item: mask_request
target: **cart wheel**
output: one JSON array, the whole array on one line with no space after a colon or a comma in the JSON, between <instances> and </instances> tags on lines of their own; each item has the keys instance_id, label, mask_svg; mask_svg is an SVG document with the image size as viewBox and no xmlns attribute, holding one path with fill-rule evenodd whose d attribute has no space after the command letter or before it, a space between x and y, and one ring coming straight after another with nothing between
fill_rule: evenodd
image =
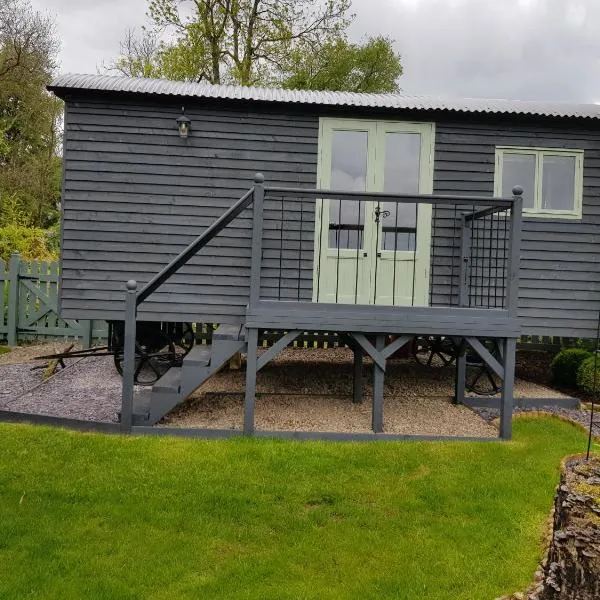
<instances>
[{"instance_id":1,"label":"cart wheel","mask_svg":"<svg viewBox=\"0 0 600 600\"><path fill-rule=\"evenodd\" d=\"M143 386L152 385L166 373L172 366L181 366L183 357L190 351L194 343L194 333L191 323L163 323L139 322L136 334L136 345L134 379L135 384ZM119 374L123 375L123 354L122 331L116 330L113 344L114 350L114 363Z\"/></svg>"},{"instance_id":2,"label":"cart wheel","mask_svg":"<svg viewBox=\"0 0 600 600\"><path fill-rule=\"evenodd\" d=\"M492 396L501 392L502 388L502 381L490 368L480 356L475 353L467 353L466 378L465 386L467 390L481 396ZM486 340L482 343L490 353L500 362L502 362L500 347L497 340Z\"/></svg>"},{"instance_id":3,"label":"cart wheel","mask_svg":"<svg viewBox=\"0 0 600 600\"><path fill-rule=\"evenodd\" d=\"M455 361L456 355L456 349L453 341L448 338L437 336L422 336L415 339L413 346L413 354L416 361L420 364L424 366L436 368L444 368L450 365Z\"/></svg>"},{"instance_id":4,"label":"cart wheel","mask_svg":"<svg viewBox=\"0 0 600 600\"><path fill-rule=\"evenodd\" d=\"M195 334L191 323L173 323L168 331L169 343L169 350L172 355L174 364L171 366L180 366L181 363L184 356L188 354L194 345L195 341Z\"/></svg>"}]
</instances>

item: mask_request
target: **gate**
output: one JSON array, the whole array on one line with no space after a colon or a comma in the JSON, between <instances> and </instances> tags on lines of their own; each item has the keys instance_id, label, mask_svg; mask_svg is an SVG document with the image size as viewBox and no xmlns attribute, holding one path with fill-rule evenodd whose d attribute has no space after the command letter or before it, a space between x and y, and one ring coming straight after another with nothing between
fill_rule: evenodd
<instances>
[{"instance_id":1,"label":"gate","mask_svg":"<svg viewBox=\"0 0 600 600\"><path fill-rule=\"evenodd\" d=\"M7 265L0 259L0 326L0 339L5 339L11 347L21 341L56 338L79 338L84 347L89 347L94 339L102 339L107 337L107 325L104 321L72 320L63 320L58 315L58 283L59 269L58 262L34 261L23 261L19 254L15 252Z\"/></svg>"}]
</instances>

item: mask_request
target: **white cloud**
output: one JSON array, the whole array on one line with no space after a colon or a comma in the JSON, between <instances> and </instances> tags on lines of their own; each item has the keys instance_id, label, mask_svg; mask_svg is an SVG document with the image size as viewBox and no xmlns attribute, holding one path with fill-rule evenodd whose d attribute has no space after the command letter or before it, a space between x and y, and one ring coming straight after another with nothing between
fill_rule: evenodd
<instances>
[{"instance_id":1,"label":"white cloud","mask_svg":"<svg viewBox=\"0 0 600 600\"><path fill-rule=\"evenodd\" d=\"M350 31L353 38L382 33L394 38L402 55L405 74L400 81L406 92L440 95L482 97L501 97L591 102L600 96L600 2L596 0L460 0L354 0L353 9L358 16ZM32 0L35 7L56 15L63 46L61 54L61 71L93 73L102 62L108 62L117 55L120 42L127 28L141 25L145 20L146 0Z\"/></svg>"}]
</instances>

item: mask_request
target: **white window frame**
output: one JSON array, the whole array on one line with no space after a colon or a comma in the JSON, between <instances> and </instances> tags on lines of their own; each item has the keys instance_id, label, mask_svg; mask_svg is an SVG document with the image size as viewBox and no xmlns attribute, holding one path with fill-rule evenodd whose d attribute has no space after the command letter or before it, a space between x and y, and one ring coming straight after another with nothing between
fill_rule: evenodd
<instances>
[{"instance_id":1,"label":"white window frame","mask_svg":"<svg viewBox=\"0 0 600 600\"><path fill-rule=\"evenodd\" d=\"M523 216L534 218L575 219L580 220L582 216L583 192L583 174L584 150L513 146L497 146L495 156L494 193L496 197L502 196L503 167L503 158L505 154L532 154L536 156L534 208L523 208ZM546 156L557 156L575 158L574 203L573 210L542 209L543 158Z\"/></svg>"}]
</instances>

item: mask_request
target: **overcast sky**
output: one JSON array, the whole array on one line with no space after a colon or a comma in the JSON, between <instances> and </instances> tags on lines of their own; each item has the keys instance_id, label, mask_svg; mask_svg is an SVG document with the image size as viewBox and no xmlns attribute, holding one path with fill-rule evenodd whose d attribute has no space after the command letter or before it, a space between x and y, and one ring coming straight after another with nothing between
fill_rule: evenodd
<instances>
[{"instance_id":1,"label":"overcast sky","mask_svg":"<svg viewBox=\"0 0 600 600\"><path fill-rule=\"evenodd\" d=\"M382 33L393 37L403 58L404 74L401 80L402 89L407 93L452 96L534 99L580 102L600 102L600 0L354 0L353 9L357 16L351 30L352 37L357 40L364 35ZM55 15L62 41L61 72L93 73L118 54L120 40L127 28L142 25L145 19L146 0L32 0L34 7Z\"/></svg>"}]
</instances>

